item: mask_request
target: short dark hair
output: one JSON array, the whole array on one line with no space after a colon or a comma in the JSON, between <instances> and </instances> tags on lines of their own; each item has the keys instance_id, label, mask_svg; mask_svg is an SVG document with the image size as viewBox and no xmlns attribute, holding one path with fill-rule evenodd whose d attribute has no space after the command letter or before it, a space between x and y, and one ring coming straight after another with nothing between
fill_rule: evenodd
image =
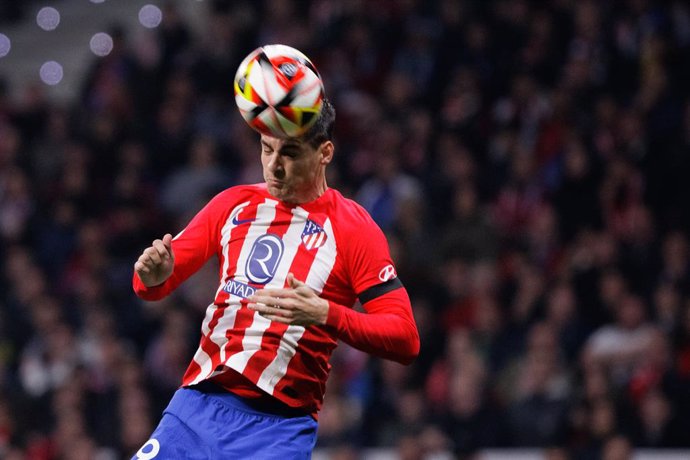
<instances>
[{"instance_id":1,"label":"short dark hair","mask_svg":"<svg viewBox=\"0 0 690 460\"><path fill-rule=\"evenodd\" d=\"M319 117L313 126L302 136L302 140L310 145L314 148L318 148L324 141L332 140L336 115L334 107L328 99L324 99Z\"/></svg>"}]
</instances>

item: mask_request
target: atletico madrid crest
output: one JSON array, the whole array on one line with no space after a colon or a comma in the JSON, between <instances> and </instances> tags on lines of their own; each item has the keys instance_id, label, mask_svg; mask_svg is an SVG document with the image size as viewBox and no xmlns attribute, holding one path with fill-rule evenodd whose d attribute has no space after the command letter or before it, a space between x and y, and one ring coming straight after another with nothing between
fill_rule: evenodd
<instances>
[{"instance_id":1,"label":"atletico madrid crest","mask_svg":"<svg viewBox=\"0 0 690 460\"><path fill-rule=\"evenodd\" d=\"M308 219L301 235L301 239L303 244L309 250L320 247L324 245L327 239L327 235L323 228L318 224Z\"/></svg>"}]
</instances>

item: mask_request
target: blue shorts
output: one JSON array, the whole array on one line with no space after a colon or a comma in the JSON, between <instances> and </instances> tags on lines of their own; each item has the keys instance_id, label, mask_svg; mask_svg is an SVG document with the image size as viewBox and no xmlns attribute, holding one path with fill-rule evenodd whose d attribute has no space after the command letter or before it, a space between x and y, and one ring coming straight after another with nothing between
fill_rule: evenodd
<instances>
[{"instance_id":1,"label":"blue shorts","mask_svg":"<svg viewBox=\"0 0 690 460\"><path fill-rule=\"evenodd\" d=\"M316 440L317 423L311 415L281 415L259 411L251 407L244 399L230 393L203 392L187 388L180 388L173 396L158 426L144 446L134 455L133 460L186 459L276 459L285 460L310 459Z\"/></svg>"}]
</instances>

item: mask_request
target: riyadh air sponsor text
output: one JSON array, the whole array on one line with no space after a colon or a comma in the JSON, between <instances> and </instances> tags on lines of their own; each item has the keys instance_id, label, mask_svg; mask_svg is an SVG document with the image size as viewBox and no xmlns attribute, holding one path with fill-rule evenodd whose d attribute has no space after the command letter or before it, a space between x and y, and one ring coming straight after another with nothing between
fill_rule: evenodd
<instances>
[{"instance_id":1,"label":"riyadh air sponsor text","mask_svg":"<svg viewBox=\"0 0 690 460\"><path fill-rule=\"evenodd\" d=\"M252 295L256 292L257 288L253 287L241 282L231 279L224 284L223 290L231 294L244 299Z\"/></svg>"}]
</instances>

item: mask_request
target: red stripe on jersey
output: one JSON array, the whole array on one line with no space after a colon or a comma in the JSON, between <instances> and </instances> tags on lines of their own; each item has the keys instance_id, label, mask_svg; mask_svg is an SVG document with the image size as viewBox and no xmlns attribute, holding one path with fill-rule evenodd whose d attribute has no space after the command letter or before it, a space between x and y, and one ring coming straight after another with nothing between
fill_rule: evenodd
<instances>
[{"instance_id":1,"label":"red stripe on jersey","mask_svg":"<svg viewBox=\"0 0 690 460\"><path fill-rule=\"evenodd\" d=\"M246 307L247 301L242 299L242 304L236 315L234 327L227 330L226 335L227 339L227 343L225 347L226 360L231 356L243 350L243 345L242 341L246 330L251 326L254 320L254 311L250 310Z\"/></svg>"},{"instance_id":2,"label":"red stripe on jersey","mask_svg":"<svg viewBox=\"0 0 690 460\"><path fill-rule=\"evenodd\" d=\"M182 379L183 385L189 385L197 378L201 371L201 367L193 358L185 372Z\"/></svg>"},{"instance_id":3,"label":"red stripe on jersey","mask_svg":"<svg viewBox=\"0 0 690 460\"><path fill-rule=\"evenodd\" d=\"M209 323L210 332L206 335L202 336L200 343L200 348L209 356L214 358L211 370L215 369L215 362L218 358L218 354L220 347L211 340L210 336L222 315L223 315L225 308L217 308L214 312L210 322ZM191 383L199 374L201 370L200 365L193 359L183 378L183 382L187 384Z\"/></svg>"},{"instance_id":4,"label":"red stripe on jersey","mask_svg":"<svg viewBox=\"0 0 690 460\"><path fill-rule=\"evenodd\" d=\"M256 217L259 202L249 204L238 213L232 211L228 219L232 226L232 228L229 239L224 246L219 249L224 252L227 247L227 255L223 252L221 259L223 264L220 269L223 275L221 279L221 287L227 282L236 271L241 245L232 250L235 246L230 244L230 241L237 239L244 240L249 232L250 224L235 225L234 219L252 219ZM215 327L212 327L205 340L213 346L208 348L212 348L213 353L207 353L211 358L211 365L210 372L214 372L221 364L221 359L220 346L211 340ZM240 308L237 312L234 322L235 326L229 326L228 331L246 322L245 315L241 314L246 310L246 302L243 302ZM220 287L216 300L217 305L224 305L223 311L227 308L227 300L231 295ZM248 323L251 324L251 318Z\"/></svg>"},{"instance_id":5,"label":"red stripe on jersey","mask_svg":"<svg viewBox=\"0 0 690 460\"><path fill-rule=\"evenodd\" d=\"M231 225L229 240L225 245L219 248L221 263L219 268L220 278L220 286L214 302L217 307L208 326L208 332L201 338L199 347L212 361L207 375L202 378L208 378L221 363L220 346L211 339L219 320L226 312L229 293L221 288L236 270L236 265L241 247L236 250L231 251L229 241L233 239L245 239L249 230L250 225L235 225L231 220L241 214L241 219L250 219L255 218L259 201L251 203L242 208L240 213L231 212L222 228L225 229L227 225ZM202 370L200 364L193 359L183 379L183 384L190 384L198 377ZM223 252L226 247L229 251L227 255ZM222 243L224 235L221 235L219 239Z\"/></svg>"},{"instance_id":6,"label":"red stripe on jersey","mask_svg":"<svg viewBox=\"0 0 690 460\"><path fill-rule=\"evenodd\" d=\"M310 350L306 353L296 353L289 362L284 376L275 385L273 394L280 394L282 399L288 404L296 406L302 406L306 409L315 413L319 409L325 390L325 384L331 368L327 358L322 364L318 359L313 359L314 356L330 356L332 350L337 346L337 342L323 327L306 327L298 342L301 349ZM307 280L321 246L301 244L291 270L297 279L303 281ZM325 216L321 214L316 215L310 214L308 218L323 228L325 224ZM304 400L311 401L311 405L304 405ZM326 237L325 232L321 232L320 237ZM328 283L322 288L327 289Z\"/></svg>"},{"instance_id":7,"label":"red stripe on jersey","mask_svg":"<svg viewBox=\"0 0 690 460\"><path fill-rule=\"evenodd\" d=\"M282 323L272 322L270 326L265 333L263 338L261 350L257 351L251 358L245 370L244 375L249 378L252 382L257 383L262 373L275 358L277 354L282 337L289 326ZM289 271L299 280L304 281L308 275L317 252L315 251L309 251L305 248L304 244L300 244L291 264ZM287 288L287 279L285 286Z\"/></svg>"},{"instance_id":8,"label":"red stripe on jersey","mask_svg":"<svg viewBox=\"0 0 690 460\"><path fill-rule=\"evenodd\" d=\"M262 338L261 349L252 355L247 364L244 370L243 375L255 384L257 383L262 373L274 358L277 352L283 335L287 329L288 325L272 321L270 326L264 333Z\"/></svg>"},{"instance_id":9,"label":"red stripe on jersey","mask_svg":"<svg viewBox=\"0 0 690 460\"><path fill-rule=\"evenodd\" d=\"M226 353L226 360L231 356L243 350L243 338L248 328L252 325L254 318L258 313L248 309L246 300L242 300L242 307L238 312L235 327L227 331L228 342L225 349ZM258 375L255 380L253 376L258 365L259 373L266 367L267 363L262 366L254 362L254 357L259 354L267 348L272 349L276 349L287 326L273 322L263 333L261 345L261 350L254 354L248 362L242 374L254 383L258 380ZM293 216L289 209L287 209L282 206L276 206L274 218L267 230L266 233L270 233L282 238L288 230ZM239 253L233 259L235 267L239 257ZM260 359L257 363L263 363Z\"/></svg>"},{"instance_id":10,"label":"red stripe on jersey","mask_svg":"<svg viewBox=\"0 0 690 460\"><path fill-rule=\"evenodd\" d=\"M290 362L284 377L275 386L273 394L280 395L280 399L292 406L302 406L305 410L316 412L320 407L326 387L326 383L331 366L327 359L323 360L318 359L319 356L330 356L333 350L337 347L337 342L330 333L322 327L315 326L306 328L299 342L299 346L303 353L296 353Z\"/></svg>"}]
</instances>

